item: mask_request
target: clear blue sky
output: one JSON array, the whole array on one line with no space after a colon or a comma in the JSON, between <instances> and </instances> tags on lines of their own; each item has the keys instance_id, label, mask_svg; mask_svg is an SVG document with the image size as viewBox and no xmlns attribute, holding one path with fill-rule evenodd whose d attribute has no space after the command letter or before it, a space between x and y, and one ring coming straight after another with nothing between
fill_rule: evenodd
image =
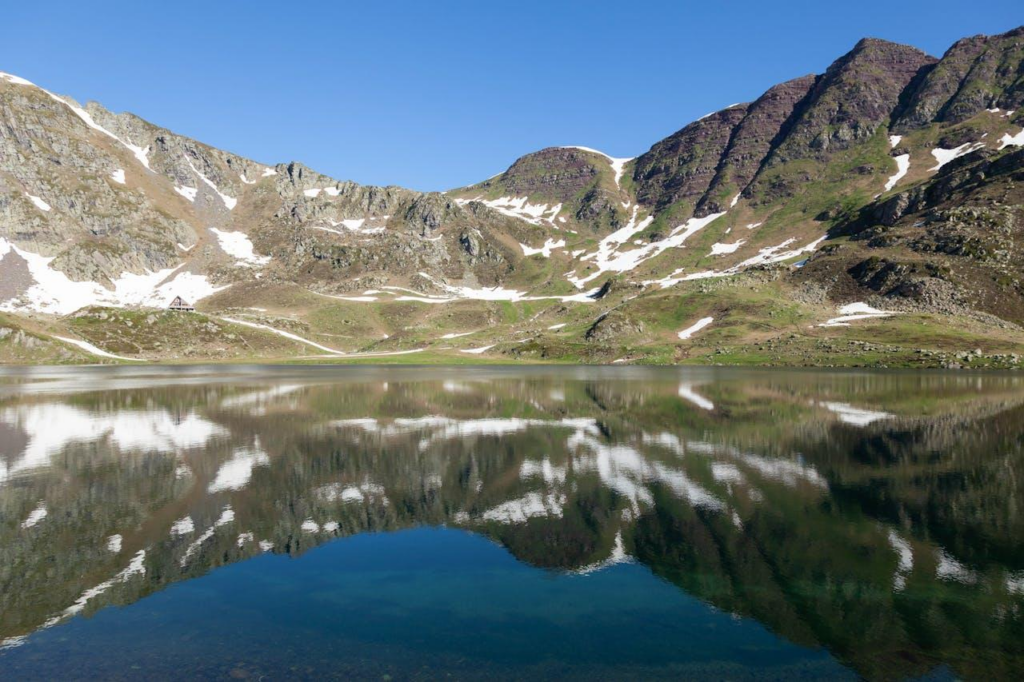
<instances>
[{"instance_id":1,"label":"clear blue sky","mask_svg":"<svg viewBox=\"0 0 1024 682\"><path fill-rule=\"evenodd\" d=\"M586 145L616 156L634 156L693 119L735 102L752 100L772 84L807 73L820 72L864 35L911 44L938 56L957 38L978 33L999 33L1024 23L1021 0L804 2L670 1L561 2L551 1L270 2L234 0L5 2L0 29L0 68L82 101L95 99L114 111L131 111L155 123L213 145L267 163L297 160L339 179L436 191L475 182L501 171L522 154L551 145Z\"/></svg>"}]
</instances>

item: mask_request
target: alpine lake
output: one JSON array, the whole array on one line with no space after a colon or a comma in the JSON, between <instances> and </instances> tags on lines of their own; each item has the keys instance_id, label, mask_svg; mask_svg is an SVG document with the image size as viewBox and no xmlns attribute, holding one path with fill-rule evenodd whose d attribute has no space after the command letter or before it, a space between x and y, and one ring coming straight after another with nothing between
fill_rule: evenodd
<instances>
[{"instance_id":1,"label":"alpine lake","mask_svg":"<svg viewBox=\"0 0 1024 682\"><path fill-rule=\"evenodd\" d=\"M560 367L203 367L12 368L0 370L0 679L61 679L587 679L1018 679L1024 669L1024 375L1008 373Z\"/></svg>"}]
</instances>

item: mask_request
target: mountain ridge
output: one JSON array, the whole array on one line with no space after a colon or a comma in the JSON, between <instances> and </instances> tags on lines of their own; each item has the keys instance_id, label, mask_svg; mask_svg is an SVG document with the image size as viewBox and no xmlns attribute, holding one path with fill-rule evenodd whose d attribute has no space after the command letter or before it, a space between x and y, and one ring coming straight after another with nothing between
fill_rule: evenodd
<instances>
[{"instance_id":1,"label":"mountain ridge","mask_svg":"<svg viewBox=\"0 0 1024 682\"><path fill-rule=\"evenodd\" d=\"M1000 35L964 38L938 59L900 43L864 38L823 72L779 83L751 102L732 105L688 124L631 160L580 147L551 147L524 155L492 179L440 193L335 180L295 161L268 166L173 133L130 113L115 114L92 102L84 106L13 76L0 74L0 304L12 328L32 337L57 361L82 358L53 339L79 336L114 355L171 361L130 327L87 332L74 324L107 308L159 309L181 294L222 331L215 358L245 357L245 348L222 334L296 336L295 358L328 347L337 356L402 352L447 362L459 357L610 362L740 361L824 364L834 352L816 330L848 302L872 307L880 313L843 343L892 337L877 327L898 318L933 331L893 335L899 362L918 361L922 344L944 365L962 348L947 334L950 316L971 330L965 344L989 341L994 357L1017 353L1024 314L1024 289L1012 255L1020 249L1016 149L1023 144L1022 27ZM972 248L923 248L921 240L880 239L878 230L966 205L982 216L947 229ZM872 287L860 276L877 257L893 264L891 286ZM750 350L796 335L800 347L764 357ZM694 339L681 336L686 315L717 319ZM750 303L767 292L792 305L763 319L763 305ZM838 356L840 364L871 361L857 347ZM953 180L948 166L972 177L1001 168L993 179ZM471 333L489 343L466 349L451 340ZM39 355L21 348L0 357L23 362ZM984 328L994 315L1004 333L990 340Z\"/></svg>"}]
</instances>

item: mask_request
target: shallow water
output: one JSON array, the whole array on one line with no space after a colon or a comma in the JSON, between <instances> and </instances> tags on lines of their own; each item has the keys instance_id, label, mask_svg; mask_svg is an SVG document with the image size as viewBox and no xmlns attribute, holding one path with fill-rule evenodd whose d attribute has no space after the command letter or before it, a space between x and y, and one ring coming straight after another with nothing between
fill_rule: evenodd
<instances>
[{"instance_id":1,"label":"shallow water","mask_svg":"<svg viewBox=\"0 0 1024 682\"><path fill-rule=\"evenodd\" d=\"M629 678L1013 678L1024 662L1024 376L995 374L602 368L133 368L5 369L0 378L0 679L331 678L362 679Z\"/></svg>"}]
</instances>

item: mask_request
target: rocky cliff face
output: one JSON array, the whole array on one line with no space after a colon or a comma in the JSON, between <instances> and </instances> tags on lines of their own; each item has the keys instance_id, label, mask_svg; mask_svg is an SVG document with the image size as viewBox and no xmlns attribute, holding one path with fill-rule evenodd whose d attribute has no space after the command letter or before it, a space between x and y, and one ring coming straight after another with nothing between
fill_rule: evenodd
<instances>
[{"instance_id":1,"label":"rocky cliff face","mask_svg":"<svg viewBox=\"0 0 1024 682\"><path fill-rule=\"evenodd\" d=\"M681 201L694 205L706 193L727 150L734 131L744 118L748 109L746 105L738 104L719 112L715 112L689 125L673 135L658 143L637 159L634 174L637 190L637 198L641 203L660 209Z\"/></svg>"}]
</instances>

